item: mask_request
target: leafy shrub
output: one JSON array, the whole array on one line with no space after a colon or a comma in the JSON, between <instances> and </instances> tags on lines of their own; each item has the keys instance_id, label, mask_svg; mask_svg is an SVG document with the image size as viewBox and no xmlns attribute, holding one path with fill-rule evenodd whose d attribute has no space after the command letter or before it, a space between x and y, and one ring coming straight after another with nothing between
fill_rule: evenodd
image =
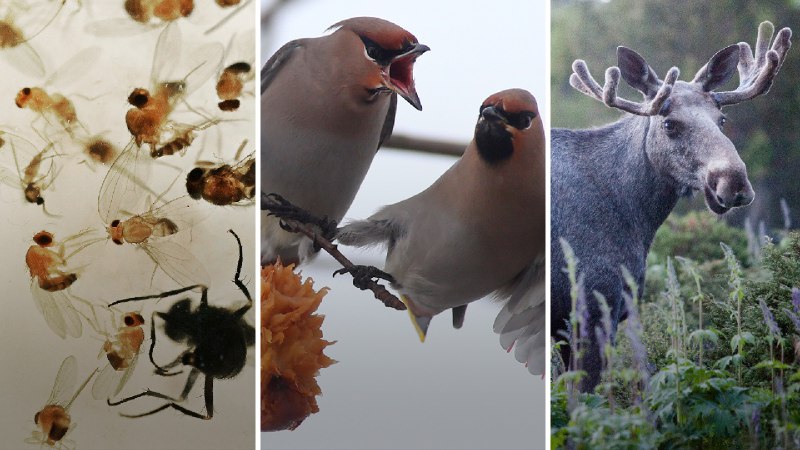
<instances>
[{"instance_id":1,"label":"leafy shrub","mask_svg":"<svg viewBox=\"0 0 800 450\"><path fill-rule=\"evenodd\" d=\"M607 364L602 381L593 393L578 394L579 372L567 371L551 387L551 448L704 448L800 448L800 258L800 233L791 233L778 243L768 242L762 250L762 260L749 260L745 233L708 218L706 213L691 213L685 217L672 217L659 232L648 260L647 286L637 312L630 315L628 321L620 324L616 347L605 346ZM573 329L580 329L580 315L573 315ZM648 354L642 356L642 343ZM580 274L572 274L573 283Z\"/></svg>"}]
</instances>

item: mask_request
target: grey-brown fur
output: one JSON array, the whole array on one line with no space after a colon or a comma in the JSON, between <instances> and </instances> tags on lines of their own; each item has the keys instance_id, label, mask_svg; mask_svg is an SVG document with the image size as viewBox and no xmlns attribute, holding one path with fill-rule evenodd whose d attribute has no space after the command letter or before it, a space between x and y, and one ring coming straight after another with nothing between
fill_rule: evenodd
<instances>
[{"instance_id":1,"label":"grey-brown fur","mask_svg":"<svg viewBox=\"0 0 800 450\"><path fill-rule=\"evenodd\" d=\"M641 289L644 284L645 260L654 235L681 197L701 191L710 209L719 214L750 203L754 195L745 167L732 143L722 132L723 118L721 107L750 99L768 90L784 59L790 45L791 30L781 29L771 49L772 24L761 23L755 56L746 43L729 46L715 54L690 82L677 81L678 71L673 67L662 82L639 54L623 47L618 48L619 68L608 69L604 88L595 82L583 61L576 61L570 82L576 89L608 105L630 113L618 121L603 127L585 130L553 129L551 134L552 150L552 235L551 334L560 340L559 331L565 330L571 306L569 281L561 269L567 266L558 240L563 237L571 244L579 261L578 272L583 275L589 313L589 332L581 368L589 373L582 390L590 390L599 382L602 364L594 330L600 323L601 313L593 292L603 293L609 303L614 334L619 322L625 319L621 266L625 266L636 279ZM639 103L619 98L616 92L620 77L643 94L646 100ZM738 63L740 86L732 92L713 92L734 75ZM568 348L561 356L569 363Z\"/></svg>"}]
</instances>

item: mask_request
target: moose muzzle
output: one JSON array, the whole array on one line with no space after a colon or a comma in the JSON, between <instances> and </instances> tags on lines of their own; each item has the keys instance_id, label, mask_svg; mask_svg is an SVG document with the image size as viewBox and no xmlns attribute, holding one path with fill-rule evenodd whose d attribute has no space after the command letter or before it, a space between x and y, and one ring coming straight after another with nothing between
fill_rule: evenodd
<instances>
[{"instance_id":1,"label":"moose muzzle","mask_svg":"<svg viewBox=\"0 0 800 450\"><path fill-rule=\"evenodd\" d=\"M706 203L711 210L717 214L723 214L733 208L738 207L745 206L751 203L755 194L748 178L744 163L738 160L739 164L713 167L709 168L704 191Z\"/></svg>"}]
</instances>

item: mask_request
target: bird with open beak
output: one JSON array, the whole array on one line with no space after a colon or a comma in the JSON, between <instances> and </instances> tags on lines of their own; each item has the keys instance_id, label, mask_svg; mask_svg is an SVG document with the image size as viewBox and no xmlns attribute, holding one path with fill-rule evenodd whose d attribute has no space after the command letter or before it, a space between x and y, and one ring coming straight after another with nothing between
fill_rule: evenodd
<instances>
[{"instance_id":1,"label":"bird with open beak","mask_svg":"<svg viewBox=\"0 0 800 450\"><path fill-rule=\"evenodd\" d=\"M277 194L313 215L335 222L340 221L350 206L371 164L376 151L390 137L394 124L398 94L420 111L422 106L414 84L413 70L416 59L428 50L413 34L386 20L368 17L356 17L336 23L331 34L317 38L300 39L287 43L268 60L261 72L262 110L261 170L262 193ZM285 264L302 263L317 252L308 237L283 231L278 220L265 210L262 214L261 256L262 264L270 264L279 259Z\"/></svg>"}]
</instances>

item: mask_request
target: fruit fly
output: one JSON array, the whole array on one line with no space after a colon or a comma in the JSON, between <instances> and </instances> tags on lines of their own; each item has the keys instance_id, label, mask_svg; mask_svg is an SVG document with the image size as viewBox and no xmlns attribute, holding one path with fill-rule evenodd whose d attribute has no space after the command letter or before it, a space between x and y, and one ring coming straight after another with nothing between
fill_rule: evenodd
<instances>
[{"instance_id":1,"label":"fruit fly","mask_svg":"<svg viewBox=\"0 0 800 450\"><path fill-rule=\"evenodd\" d=\"M34 245L31 245L26 253L25 259L31 278L31 291L35 304L50 328L60 337L80 337L82 333L81 314L93 325L93 319L76 309L76 302L89 308L94 318L94 307L90 302L72 294L69 289L78 279L78 273L67 267L70 258L99 239L89 237L90 230L84 230L57 243L52 233L43 230L33 236Z\"/></svg>"},{"instance_id":2,"label":"fruit fly","mask_svg":"<svg viewBox=\"0 0 800 450\"><path fill-rule=\"evenodd\" d=\"M177 104L183 102L189 94L212 76L222 56L222 48L220 44L209 44L202 46L183 60L188 62L190 69L185 77L176 82L169 74L176 72L176 61L181 60L181 52L182 40L180 30L176 24L171 23L160 34L156 45L151 76L152 89L135 88L128 97L128 101L133 107L125 115L126 124L137 145L149 144L152 156L157 156L160 147L175 139L182 138L186 128L198 128L203 125L184 125L176 129L174 121L170 117Z\"/></svg>"},{"instance_id":3,"label":"fruit fly","mask_svg":"<svg viewBox=\"0 0 800 450\"><path fill-rule=\"evenodd\" d=\"M142 214L121 218L126 213L120 212L113 216L102 217L107 226L106 230L111 241L118 245L133 244L145 251L155 264L171 278L181 285L196 284L200 280L206 280L208 275L201 262L186 248L169 238L181 231L187 230L202 218L202 211L198 210L193 200L188 196L183 196L157 207L153 204Z\"/></svg>"},{"instance_id":4,"label":"fruit fly","mask_svg":"<svg viewBox=\"0 0 800 450\"><path fill-rule=\"evenodd\" d=\"M123 317L123 323L117 329L114 316L112 316L116 330L116 334L112 339L108 334L101 350L108 360L108 364L101 370L92 387L92 394L95 399L101 400L118 394L122 389L133 372L137 362L140 349L145 337L143 329L144 319L138 312L128 312Z\"/></svg>"},{"instance_id":5,"label":"fruit fly","mask_svg":"<svg viewBox=\"0 0 800 450\"><path fill-rule=\"evenodd\" d=\"M66 0L60 0L56 2L44 1L33 3L16 4L12 2L6 2L0 3L0 56L21 72L29 76L41 77L45 74L44 65L36 50L28 43L50 25L64 6Z\"/></svg>"},{"instance_id":6,"label":"fruit fly","mask_svg":"<svg viewBox=\"0 0 800 450\"><path fill-rule=\"evenodd\" d=\"M89 137L82 142L83 151L90 161L105 165L112 163L119 153L117 147L110 141L99 135Z\"/></svg>"},{"instance_id":7,"label":"fruit fly","mask_svg":"<svg viewBox=\"0 0 800 450\"><path fill-rule=\"evenodd\" d=\"M16 94L15 103L17 107L29 109L37 113L49 123L52 118L69 134L74 137L74 126L79 125L86 130L83 125L79 122L74 103L62 94L49 89L48 86L55 85L66 86L76 80L80 80L100 52L100 48L92 47L81 50L66 62L46 80L42 87L24 87Z\"/></svg>"},{"instance_id":8,"label":"fruit fly","mask_svg":"<svg viewBox=\"0 0 800 450\"><path fill-rule=\"evenodd\" d=\"M180 300L173 304L168 312L153 312L151 324L151 342L149 355L157 375L168 376L179 374L170 370L181 365L191 368L183 389L178 398L149 390L117 401L106 400L110 406L116 406L143 397L154 397L169 401L158 408L139 414L121 414L126 417L143 417L171 408L190 416L202 419L211 419L214 413L213 400L213 380L232 378L239 374L246 363L248 347L254 346L255 330L243 317L251 309L253 301L247 288L241 278L243 255L241 241L233 231L229 230L238 243L238 262L233 282L244 295L247 303L233 310L208 304L208 288L202 283L158 294L124 299L113 302L109 306L130 302L171 297L199 288L201 292L200 306L191 309L191 300L187 298ZM159 365L152 359L156 342L154 321L157 316L163 321L165 334L173 341L185 344L188 348L182 352L170 363ZM181 405L202 373L204 377L204 390L205 414L193 411Z\"/></svg>"},{"instance_id":9,"label":"fruit fly","mask_svg":"<svg viewBox=\"0 0 800 450\"><path fill-rule=\"evenodd\" d=\"M186 187L189 194L194 200L202 198L215 205L239 205L248 204L253 201L255 190L255 160L253 152L233 165L225 164L216 165L206 162L198 162L197 166L187 174ZM247 145L245 140L237 152L237 160L241 151Z\"/></svg>"},{"instance_id":10,"label":"fruit fly","mask_svg":"<svg viewBox=\"0 0 800 450\"><path fill-rule=\"evenodd\" d=\"M243 87L245 82L253 78L253 73L251 65L246 62L242 61L231 64L224 69L219 78L216 87L217 94L221 101L218 104L219 109L223 111L234 111L238 109L240 105L240 100L238 99L242 94Z\"/></svg>"},{"instance_id":11,"label":"fruit fly","mask_svg":"<svg viewBox=\"0 0 800 450\"><path fill-rule=\"evenodd\" d=\"M249 61L254 53L254 46L253 32L241 33L237 36L233 36L226 51L226 60L230 60L219 75L216 86L216 91L218 96L221 101L218 104L219 109L223 111L234 111L238 109L240 105L239 99L242 95L245 83L246 83L254 78L254 72Z\"/></svg>"},{"instance_id":12,"label":"fruit fly","mask_svg":"<svg viewBox=\"0 0 800 450\"><path fill-rule=\"evenodd\" d=\"M129 16L134 20L141 23L149 23L154 17L165 21L173 21L182 17L188 17L194 10L194 0L125 0L124 7Z\"/></svg>"},{"instance_id":13,"label":"fruit fly","mask_svg":"<svg viewBox=\"0 0 800 450\"><path fill-rule=\"evenodd\" d=\"M30 148L36 148L32 142L18 136L9 139L17 171L17 175L6 168L0 166L0 181L9 186L21 190L26 202L42 206L44 213L49 216L55 216L47 211L42 193L50 188L59 172L54 167L52 158L56 155L47 155L51 151L55 152L53 143L48 143L41 151L36 152L24 169L20 168L19 160L15 146L23 141ZM42 171L42 166L48 159L50 163L46 171Z\"/></svg>"},{"instance_id":14,"label":"fruit fly","mask_svg":"<svg viewBox=\"0 0 800 450\"><path fill-rule=\"evenodd\" d=\"M59 448L66 448L70 441L64 438L73 426L69 412L70 407L97 371L96 368L74 393L73 392L77 377L76 358L71 355L63 360L58 372L50 395L44 407L34 415L34 422L38 427L25 442L31 444L46 445Z\"/></svg>"},{"instance_id":15,"label":"fruit fly","mask_svg":"<svg viewBox=\"0 0 800 450\"><path fill-rule=\"evenodd\" d=\"M151 158L158 158L164 156L169 156L178 153L183 154L192 143L197 136L196 132L217 124L220 120L210 119L206 122L199 125L193 125L173 124L172 129L172 138L168 141L152 150L150 154Z\"/></svg>"}]
</instances>

